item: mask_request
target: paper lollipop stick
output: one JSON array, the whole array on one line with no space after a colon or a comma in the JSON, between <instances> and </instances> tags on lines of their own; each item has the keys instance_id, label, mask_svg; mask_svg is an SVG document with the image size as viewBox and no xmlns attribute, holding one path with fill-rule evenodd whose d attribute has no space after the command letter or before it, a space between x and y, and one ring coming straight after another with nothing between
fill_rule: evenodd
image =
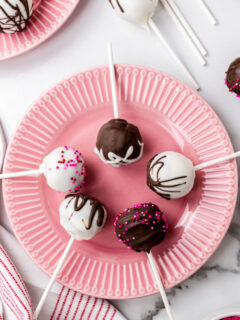
<instances>
[{"instance_id":1,"label":"paper lollipop stick","mask_svg":"<svg viewBox=\"0 0 240 320\"><path fill-rule=\"evenodd\" d=\"M153 272L154 277L158 285L159 291L163 301L166 311L168 315L169 320L173 320L173 316L172 313L168 300L160 275L158 269L156 262L153 256L151 250L150 253L147 253L148 259Z\"/></svg>"},{"instance_id":2,"label":"paper lollipop stick","mask_svg":"<svg viewBox=\"0 0 240 320\"><path fill-rule=\"evenodd\" d=\"M1 122L0 123L0 170L1 172L2 167L5 154L6 150L6 141Z\"/></svg>"},{"instance_id":3,"label":"paper lollipop stick","mask_svg":"<svg viewBox=\"0 0 240 320\"><path fill-rule=\"evenodd\" d=\"M115 233L118 239L130 249L132 249L138 252L146 252L154 277L158 285L159 291L168 315L169 320L173 320L173 316L159 272L156 262L151 252L152 247L156 246L162 242L165 236L167 229L166 221L164 215L156 205L151 203L144 203L142 204L138 204L131 208L125 209L121 214L117 216L114 223L115 229Z\"/></svg>"},{"instance_id":4,"label":"paper lollipop stick","mask_svg":"<svg viewBox=\"0 0 240 320\"><path fill-rule=\"evenodd\" d=\"M195 172L202 169L239 157L240 157L240 151L203 163L194 166L191 160L181 154L177 152L167 151L162 153L158 154L149 160L147 167L147 184L149 187L151 189L159 195L167 200L180 198L188 194L192 189L194 185L196 173Z\"/></svg>"},{"instance_id":5,"label":"paper lollipop stick","mask_svg":"<svg viewBox=\"0 0 240 320\"><path fill-rule=\"evenodd\" d=\"M230 160L235 158L240 157L240 151L239 151L232 154L227 155L213 160L211 160L207 162L194 166L194 170L197 171L214 165Z\"/></svg>"},{"instance_id":6,"label":"paper lollipop stick","mask_svg":"<svg viewBox=\"0 0 240 320\"><path fill-rule=\"evenodd\" d=\"M207 56L207 52L204 46L201 41L200 41L182 13L176 4L174 0L162 0L163 4L165 3L170 7L177 18L175 22L181 25L179 27L185 31L191 40L195 45L203 56Z\"/></svg>"},{"instance_id":7,"label":"paper lollipop stick","mask_svg":"<svg viewBox=\"0 0 240 320\"><path fill-rule=\"evenodd\" d=\"M199 0L201 5L202 5L202 7L206 14L209 18L210 20L213 24L214 25L218 24L217 23L217 20L209 8L204 0Z\"/></svg>"},{"instance_id":8,"label":"paper lollipop stick","mask_svg":"<svg viewBox=\"0 0 240 320\"><path fill-rule=\"evenodd\" d=\"M159 0L163 3L162 4L179 29L181 30L184 35L195 53L199 60L202 66L206 65L206 61L202 54L199 50L195 43L186 31L185 29L179 20L172 8L166 0Z\"/></svg>"},{"instance_id":9,"label":"paper lollipop stick","mask_svg":"<svg viewBox=\"0 0 240 320\"><path fill-rule=\"evenodd\" d=\"M193 84L196 90L199 90L200 88L199 84L197 82L191 74L190 72L180 59L173 50L166 40L162 34L160 30L157 26L152 19L149 19L148 24L152 30L163 44L167 49L172 56L176 61L183 71L184 73Z\"/></svg>"},{"instance_id":10,"label":"paper lollipop stick","mask_svg":"<svg viewBox=\"0 0 240 320\"><path fill-rule=\"evenodd\" d=\"M110 42L107 43L108 56L109 68L110 76L111 88L112 94L112 98L114 113L114 118L116 119L120 118L119 117L118 101L117 96L116 83L115 72L113 54L112 47L112 43Z\"/></svg>"},{"instance_id":11,"label":"paper lollipop stick","mask_svg":"<svg viewBox=\"0 0 240 320\"><path fill-rule=\"evenodd\" d=\"M70 194L66 196L59 209L60 217L60 222L62 226L71 236L71 237L64 251L48 284L39 302L34 314L34 320L38 317L40 313L48 295L69 253L75 240L81 241L82 240L88 240L92 239L95 235L101 231L105 223L107 216L106 210L102 204L97 200L93 198L83 194L77 193L79 194Z\"/></svg>"},{"instance_id":12,"label":"paper lollipop stick","mask_svg":"<svg viewBox=\"0 0 240 320\"><path fill-rule=\"evenodd\" d=\"M39 168L33 170L0 174L0 179L12 178L25 176L38 175L44 174L48 185L52 188L57 191L68 192L77 192L85 182L84 181L86 173L85 163L80 153L75 149L67 146L63 146L55 149L43 159L43 161Z\"/></svg>"},{"instance_id":13,"label":"paper lollipop stick","mask_svg":"<svg viewBox=\"0 0 240 320\"><path fill-rule=\"evenodd\" d=\"M58 274L62 268L65 261L67 257L69 252L71 249L75 239L73 238L75 237L71 237L60 259L52 276L40 300L34 313L34 317L33 318L34 320L37 319L40 313L48 295L58 275Z\"/></svg>"}]
</instances>

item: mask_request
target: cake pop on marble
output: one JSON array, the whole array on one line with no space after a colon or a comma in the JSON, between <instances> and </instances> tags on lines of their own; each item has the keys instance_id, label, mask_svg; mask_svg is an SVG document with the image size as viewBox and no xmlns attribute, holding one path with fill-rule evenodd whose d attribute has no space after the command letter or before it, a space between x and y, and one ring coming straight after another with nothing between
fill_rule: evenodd
<instances>
[{"instance_id":1,"label":"cake pop on marble","mask_svg":"<svg viewBox=\"0 0 240 320\"><path fill-rule=\"evenodd\" d=\"M230 92L232 92L236 93L237 97L240 97L240 58L237 58L231 63L226 74L226 80L225 82Z\"/></svg>"}]
</instances>

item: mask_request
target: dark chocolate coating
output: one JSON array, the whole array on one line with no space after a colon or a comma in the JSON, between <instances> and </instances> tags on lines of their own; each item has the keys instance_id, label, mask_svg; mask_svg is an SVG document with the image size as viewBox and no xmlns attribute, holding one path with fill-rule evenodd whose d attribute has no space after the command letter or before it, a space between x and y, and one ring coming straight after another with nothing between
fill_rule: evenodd
<instances>
[{"instance_id":1,"label":"dark chocolate coating","mask_svg":"<svg viewBox=\"0 0 240 320\"><path fill-rule=\"evenodd\" d=\"M120 3L120 0L116 0L116 2L121 12L124 13L124 10ZM109 0L110 3L113 9L115 9L114 4L113 6L112 0Z\"/></svg>"},{"instance_id":2,"label":"dark chocolate coating","mask_svg":"<svg viewBox=\"0 0 240 320\"><path fill-rule=\"evenodd\" d=\"M230 92L234 92L238 95L240 95L240 58L235 59L230 65L226 75L226 83L228 87Z\"/></svg>"},{"instance_id":3,"label":"dark chocolate coating","mask_svg":"<svg viewBox=\"0 0 240 320\"><path fill-rule=\"evenodd\" d=\"M163 214L160 210L155 204L149 203L144 203L136 205L132 208L127 209L117 217L114 223L115 229L115 234L119 240L130 248L138 252L144 251L145 252L150 252L153 247L161 243L165 236L167 229L167 225L166 220Z\"/></svg>"},{"instance_id":4,"label":"dark chocolate coating","mask_svg":"<svg viewBox=\"0 0 240 320\"><path fill-rule=\"evenodd\" d=\"M23 31L26 27L28 23L31 16L31 14L32 8L30 8L27 0L19 0L19 1L24 8L26 12L26 17L23 16L21 11L19 8L18 4L15 5L11 4L11 2L7 0L1 0L6 4L12 9L16 12L13 16L9 15L7 11L0 4L0 9L1 11L4 15L4 17L0 19L0 33L4 33L8 31L14 31L15 33L15 29L18 32Z\"/></svg>"},{"instance_id":5,"label":"dark chocolate coating","mask_svg":"<svg viewBox=\"0 0 240 320\"><path fill-rule=\"evenodd\" d=\"M89 215L89 223L87 226L85 225L86 230L87 230L91 229L93 220L96 214L98 214L97 224L98 226L102 226L104 219L104 212L103 205L97 200L84 194L79 193L75 193L73 194L69 194L64 198L70 198L70 199L66 207L66 208L69 206L70 202L74 200L74 210L73 214L79 211L84 207L88 200L90 201L91 209L91 211ZM70 220L72 216L73 215L71 215Z\"/></svg>"},{"instance_id":6,"label":"dark chocolate coating","mask_svg":"<svg viewBox=\"0 0 240 320\"><path fill-rule=\"evenodd\" d=\"M141 152L141 147L138 142L142 142L142 138L140 133L138 129L135 125L129 123L123 119L112 119L101 127L99 132L97 138L96 146L99 151L102 149L105 159L110 160L108 157L108 153L111 152L121 157L125 157L126 153L130 146L133 146L133 152L128 159L133 159L138 158Z\"/></svg>"},{"instance_id":7,"label":"dark chocolate coating","mask_svg":"<svg viewBox=\"0 0 240 320\"><path fill-rule=\"evenodd\" d=\"M171 193L178 193L181 191L177 191L173 189L184 184L186 184L186 182L178 182L181 181L185 178L188 178L185 176L180 176L172 179L164 180L160 180L159 175L160 177L160 172L163 166L164 166L164 162L162 160L168 156L164 156L160 158L154 162L155 157L159 156L158 155L157 153L153 158L149 160L147 167L147 184L151 190L158 194L159 195L163 198L169 200L171 199ZM157 165L160 165L158 170L157 173L157 181L153 180L151 176L151 173ZM173 182L172 183L171 185L166 184L169 182ZM157 191L154 187L155 187L159 188L158 189Z\"/></svg>"}]
</instances>

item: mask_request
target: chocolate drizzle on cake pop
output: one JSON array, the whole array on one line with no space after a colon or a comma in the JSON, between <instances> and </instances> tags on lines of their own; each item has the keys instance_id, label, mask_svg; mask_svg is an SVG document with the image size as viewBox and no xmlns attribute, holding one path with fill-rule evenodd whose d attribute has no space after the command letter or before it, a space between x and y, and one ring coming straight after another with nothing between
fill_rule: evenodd
<instances>
[{"instance_id":1,"label":"chocolate drizzle on cake pop","mask_svg":"<svg viewBox=\"0 0 240 320\"><path fill-rule=\"evenodd\" d=\"M65 199L70 198L69 202L67 203L66 208L67 209L70 203L74 200L74 210L72 214L69 218L69 221L74 213L79 211L86 205L87 201L89 201L91 206L91 210L89 216L88 225L85 225L86 230L90 230L92 226L93 220L96 214L98 214L97 224L98 226L102 226L104 220L104 216L105 216L103 207L101 203L97 200L84 194L78 193L76 194L68 194L65 198Z\"/></svg>"},{"instance_id":2,"label":"chocolate drizzle on cake pop","mask_svg":"<svg viewBox=\"0 0 240 320\"><path fill-rule=\"evenodd\" d=\"M136 205L132 208L125 209L120 215L116 217L114 224L115 228L115 233L120 242L124 243L130 249L132 249L138 252L144 251L145 252L150 252L152 248L162 242L166 234L167 228L166 220L163 214L160 210L155 204L149 203L144 203Z\"/></svg>"},{"instance_id":3,"label":"chocolate drizzle on cake pop","mask_svg":"<svg viewBox=\"0 0 240 320\"><path fill-rule=\"evenodd\" d=\"M165 180L161 180L160 177L160 173L161 169L165 166L163 159L164 159L168 156L165 155L158 159L154 162L154 160L157 155L156 155L148 162L147 169L147 184L149 188L156 192L162 197L168 200L172 199L171 198L171 193L181 193L179 192L181 191L173 189L185 184L187 182L182 180L187 178L187 176L181 176L174 178ZM156 180L152 179L153 172L154 170L157 166L159 166L156 173ZM170 185L169 182L173 182Z\"/></svg>"},{"instance_id":4,"label":"chocolate drizzle on cake pop","mask_svg":"<svg viewBox=\"0 0 240 320\"><path fill-rule=\"evenodd\" d=\"M226 84L229 89L230 92L232 92L236 93L239 98L240 96L240 58L237 58L236 60L231 63L228 70L226 74Z\"/></svg>"},{"instance_id":5,"label":"chocolate drizzle on cake pop","mask_svg":"<svg viewBox=\"0 0 240 320\"><path fill-rule=\"evenodd\" d=\"M118 6L122 13L124 13L124 10L119 1L120 0L116 0L116 2ZM113 4L112 1L113 0L109 0L110 3L113 9L115 9Z\"/></svg>"},{"instance_id":6,"label":"chocolate drizzle on cake pop","mask_svg":"<svg viewBox=\"0 0 240 320\"><path fill-rule=\"evenodd\" d=\"M32 7L29 6L29 1L27 0L18 0L14 3L9 0L2 0L2 5L0 5L0 32L3 33L11 33L23 31L26 27L28 23L32 13Z\"/></svg>"},{"instance_id":7,"label":"chocolate drizzle on cake pop","mask_svg":"<svg viewBox=\"0 0 240 320\"><path fill-rule=\"evenodd\" d=\"M101 127L98 134L95 151L99 156L104 163L110 164L114 166L127 165L140 159L142 155L143 151L143 147L142 138L138 129L135 125L129 123L123 119L112 119Z\"/></svg>"}]
</instances>

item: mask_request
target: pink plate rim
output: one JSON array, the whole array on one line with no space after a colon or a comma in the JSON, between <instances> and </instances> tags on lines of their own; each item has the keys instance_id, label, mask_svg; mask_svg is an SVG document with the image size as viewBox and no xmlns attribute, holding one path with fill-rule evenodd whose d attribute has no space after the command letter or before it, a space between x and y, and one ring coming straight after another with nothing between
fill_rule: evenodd
<instances>
[{"instance_id":1,"label":"pink plate rim","mask_svg":"<svg viewBox=\"0 0 240 320\"><path fill-rule=\"evenodd\" d=\"M218 236L212 244L207 249L202 259L189 269L188 269L186 274L181 274L180 279L174 278L171 283L167 280L163 280L166 288L174 287L194 274L211 256L219 246L227 231L232 219L237 199L238 183L237 167L235 159L231 167L231 176L232 182L231 201L229 200L224 221L221 232L218 233ZM138 70L138 74L142 73L152 79L158 78L158 82L161 77L162 81L169 80L165 83L174 83L185 90L196 97L197 101L203 102L207 113L211 115L211 119L214 119L220 128L221 133L222 133L227 144L227 148L228 152L232 152L233 148L227 133L221 121L211 107L195 92L185 84L171 76L156 70L134 65L116 65L118 75L125 73L129 75L130 73L134 75L135 70ZM86 294L109 299L124 299L144 297L158 292L156 285L152 283L153 288L149 293L146 289L145 293L136 292L125 295L108 294L108 290L105 290L104 293L98 292L93 293L83 288L79 289L75 285L71 285L68 280L67 282L62 279L62 274L58 280L58 281L72 289ZM81 72L62 81L45 92L30 108L24 115L23 119L27 118L29 114L37 103L37 101L41 101L53 88L57 87L69 82L73 79L81 79L81 81L89 80L88 74L92 76L98 74L101 76L101 71L106 72L107 68L105 65L100 67ZM4 202L11 225L18 240L23 247L30 256L49 276L52 272L39 263L36 258L32 256L31 252L27 249L27 245L23 243L23 239L19 236L19 230L16 230L13 217L10 212L11 210L10 202L7 198L8 194L6 181L3 182L3 190ZM24 120L22 120L15 132L10 142L8 147L4 164L4 172L12 170L7 169L10 160L11 148L14 146L13 143Z\"/></svg>"},{"instance_id":2,"label":"pink plate rim","mask_svg":"<svg viewBox=\"0 0 240 320\"><path fill-rule=\"evenodd\" d=\"M61 27L68 19L71 15L77 6L80 0L42 0L38 8L34 12L32 17L27 28L23 32L12 34L4 34L0 33L0 61L8 60L31 50L35 48L47 40L58 31Z\"/></svg>"}]
</instances>

